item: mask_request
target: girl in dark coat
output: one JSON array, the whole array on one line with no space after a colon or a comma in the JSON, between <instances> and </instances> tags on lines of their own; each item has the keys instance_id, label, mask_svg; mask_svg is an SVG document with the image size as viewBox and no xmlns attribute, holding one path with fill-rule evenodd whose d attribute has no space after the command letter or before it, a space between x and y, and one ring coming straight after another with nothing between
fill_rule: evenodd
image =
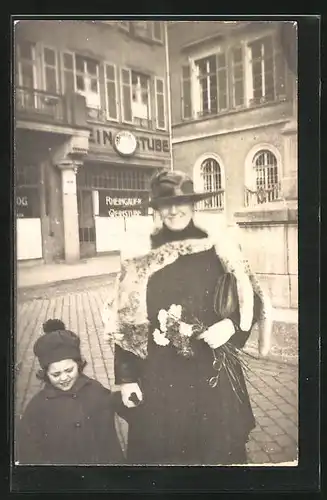
<instances>
[{"instance_id":1,"label":"girl in dark coat","mask_svg":"<svg viewBox=\"0 0 327 500\"><path fill-rule=\"evenodd\" d=\"M45 384L43 389L33 397L27 406L18 425L17 440L17 461L21 464L81 465L86 464L122 464L123 454L116 434L111 396L111 392L96 381L82 374L85 363L81 358L79 337L72 332L67 330L61 320L48 320L44 326L44 334L35 343L34 352L38 359Z\"/></svg>"},{"instance_id":2,"label":"girl in dark coat","mask_svg":"<svg viewBox=\"0 0 327 500\"><path fill-rule=\"evenodd\" d=\"M244 264L238 249L226 243L225 234L215 244L208 238L208 234L193 224L193 203L209 195L194 194L192 181L181 172L161 172L152 182L152 206L158 210L163 223L162 229L152 237L152 250L142 257L123 262L122 270L117 282L117 294L106 310L106 332L112 335L115 341L115 369L116 383L121 385L122 400L126 408L124 415L129 423L127 455L128 461L135 464L221 465L246 463L246 443L255 423L241 365L235 350L244 346L254 322L254 291L259 301L259 308L261 353L266 354L269 344L270 321L269 316L269 303L252 273ZM216 303L218 292L217 287L227 270L232 273L237 283L239 303L231 312L229 317L223 316ZM172 306L181 316L183 328L172 334L165 324L166 313ZM192 335L194 325L201 325L200 334Z\"/></svg>"}]
</instances>

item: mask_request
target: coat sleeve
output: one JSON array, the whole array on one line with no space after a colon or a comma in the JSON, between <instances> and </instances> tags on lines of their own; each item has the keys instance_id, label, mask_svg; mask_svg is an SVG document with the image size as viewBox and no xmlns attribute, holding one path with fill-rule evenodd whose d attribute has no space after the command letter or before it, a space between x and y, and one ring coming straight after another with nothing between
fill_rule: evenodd
<instances>
[{"instance_id":1,"label":"coat sleeve","mask_svg":"<svg viewBox=\"0 0 327 500\"><path fill-rule=\"evenodd\" d=\"M27 407L21 418L17 423L16 436L16 459L20 464L31 465L44 463L43 450L43 442L44 444L42 425L40 418L42 418L42 412L40 408L37 408L37 400L32 400Z\"/></svg>"}]
</instances>

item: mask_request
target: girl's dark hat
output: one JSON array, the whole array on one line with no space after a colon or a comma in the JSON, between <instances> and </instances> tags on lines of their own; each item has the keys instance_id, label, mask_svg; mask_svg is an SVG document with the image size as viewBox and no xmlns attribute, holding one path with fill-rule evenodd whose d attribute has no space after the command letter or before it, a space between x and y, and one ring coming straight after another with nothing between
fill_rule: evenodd
<instances>
[{"instance_id":1,"label":"girl's dark hat","mask_svg":"<svg viewBox=\"0 0 327 500\"><path fill-rule=\"evenodd\" d=\"M192 179L183 172L179 171L172 171L166 170L158 173L152 178L150 185L151 192L150 197L149 206L156 209L162 206L183 203L195 203L213 196L218 192L210 192L196 193L194 190L194 185Z\"/></svg>"},{"instance_id":2,"label":"girl's dark hat","mask_svg":"<svg viewBox=\"0 0 327 500\"><path fill-rule=\"evenodd\" d=\"M76 334L68 330L55 330L44 334L38 338L34 345L34 353L39 361L41 368L45 369L52 363L61 361L65 359L78 359L81 357L80 346L80 339Z\"/></svg>"}]
</instances>

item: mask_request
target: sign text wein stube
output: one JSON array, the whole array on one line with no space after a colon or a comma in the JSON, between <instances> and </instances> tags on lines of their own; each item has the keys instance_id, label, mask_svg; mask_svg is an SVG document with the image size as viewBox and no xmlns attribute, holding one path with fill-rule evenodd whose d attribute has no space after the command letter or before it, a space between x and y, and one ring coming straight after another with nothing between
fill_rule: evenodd
<instances>
[{"instance_id":1,"label":"sign text wein stube","mask_svg":"<svg viewBox=\"0 0 327 500\"><path fill-rule=\"evenodd\" d=\"M170 153L169 140L161 137L149 137L136 134L136 138L138 143L137 149L142 152L155 153ZM109 147L113 147L113 143L114 137L116 132L103 128L93 128L91 132L90 139L90 143L97 144L98 146Z\"/></svg>"}]
</instances>

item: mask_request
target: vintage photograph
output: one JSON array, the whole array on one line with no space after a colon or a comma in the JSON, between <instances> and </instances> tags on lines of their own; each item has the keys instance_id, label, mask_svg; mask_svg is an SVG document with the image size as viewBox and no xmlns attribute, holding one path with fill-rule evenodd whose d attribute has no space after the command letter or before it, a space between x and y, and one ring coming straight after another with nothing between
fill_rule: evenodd
<instances>
[{"instance_id":1,"label":"vintage photograph","mask_svg":"<svg viewBox=\"0 0 327 500\"><path fill-rule=\"evenodd\" d=\"M113 20L29 19L14 21L14 155L16 223L16 272L17 288L15 342L14 464L25 465L288 466L298 466L298 128L297 23L285 20Z\"/></svg>"}]
</instances>

